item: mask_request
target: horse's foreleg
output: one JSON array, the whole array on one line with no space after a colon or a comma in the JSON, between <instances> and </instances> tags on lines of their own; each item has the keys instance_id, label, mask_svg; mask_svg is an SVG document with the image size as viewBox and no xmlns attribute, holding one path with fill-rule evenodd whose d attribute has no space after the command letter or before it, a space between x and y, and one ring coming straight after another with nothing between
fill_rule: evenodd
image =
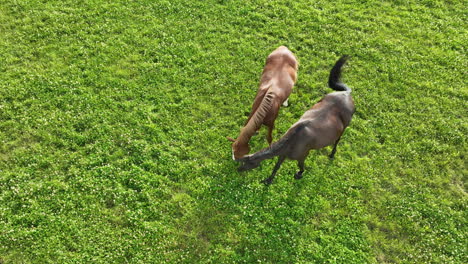
<instances>
[{"instance_id":1,"label":"horse's foreleg","mask_svg":"<svg viewBox=\"0 0 468 264\"><path fill-rule=\"evenodd\" d=\"M302 160L298 160L298 164L299 170L295 175L295 179L297 179L297 180L302 178L304 176L302 175L304 171L304 159Z\"/></svg>"},{"instance_id":2,"label":"horse's foreleg","mask_svg":"<svg viewBox=\"0 0 468 264\"><path fill-rule=\"evenodd\" d=\"M274 126L274 124L270 124L272 125L268 125L267 142L268 140L269 145L271 145L273 139L272 137L272 133Z\"/></svg>"},{"instance_id":3,"label":"horse's foreleg","mask_svg":"<svg viewBox=\"0 0 468 264\"><path fill-rule=\"evenodd\" d=\"M333 149L330 155L329 156L330 159L333 159L336 152L337 145L339 142L341 137L339 137L336 141L334 145Z\"/></svg>"},{"instance_id":4,"label":"horse's foreleg","mask_svg":"<svg viewBox=\"0 0 468 264\"><path fill-rule=\"evenodd\" d=\"M284 160L285 160L286 156L279 156L278 160L276 164L270 177L269 177L264 180L263 181L264 184L267 185L271 184L277 172Z\"/></svg>"}]
</instances>

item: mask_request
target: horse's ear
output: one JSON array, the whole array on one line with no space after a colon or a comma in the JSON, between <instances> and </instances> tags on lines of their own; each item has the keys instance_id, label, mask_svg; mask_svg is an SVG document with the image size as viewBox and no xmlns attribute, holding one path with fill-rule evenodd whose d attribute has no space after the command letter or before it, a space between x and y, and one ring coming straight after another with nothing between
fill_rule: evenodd
<instances>
[{"instance_id":1,"label":"horse's ear","mask_svg":"<svg viewBox=\"0 0 468 264\"><path fill-rule=\"evenodd\" d=\"M226 137L229 141L233 142L237 141L236 140L230 137Z\"/></svg>"}]
</instances>

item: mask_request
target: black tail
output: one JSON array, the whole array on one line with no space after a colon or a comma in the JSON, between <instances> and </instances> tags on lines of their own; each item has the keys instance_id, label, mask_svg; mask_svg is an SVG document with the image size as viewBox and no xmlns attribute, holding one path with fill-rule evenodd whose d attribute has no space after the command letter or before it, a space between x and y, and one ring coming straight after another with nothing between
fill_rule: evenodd
<instances>
[{"instance_id":1,"label":"black tail","mask_svg":"<svg viewBox=\"0 0 468 264\"><path fill-rule=\"evenodd\" d=\"M345 64L349 57L350 56L344 55L336 62L331 71L330 74L328 83L329 87L337 91L346 91L351 92L351 89L345 84L340 81L341 73L341 69L344 64Z\"/></svg>"}]
</instances>

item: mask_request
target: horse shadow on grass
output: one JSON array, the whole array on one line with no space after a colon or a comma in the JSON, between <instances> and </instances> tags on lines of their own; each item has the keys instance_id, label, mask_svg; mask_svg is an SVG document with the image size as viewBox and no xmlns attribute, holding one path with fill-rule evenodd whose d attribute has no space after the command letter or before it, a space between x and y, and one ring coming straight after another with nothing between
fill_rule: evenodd
<instances>
[{"instance_id":1,"label":"horse shadow on grass","mask_svg":"<svg viewBox=\"0 0 468 264\"><path fill-rule=\"evenodd\" d=\"M191 214L182 222L181 229L180 243L189 250L192 256L200 256L199 261L207 261L208 254L211 261L228 261L234 259L250 262L260 259L265 256L273 257L277 261L288 261L281 256L294 255L294 236L299 236L310 219L321 210L321 206L315 197L320 194L320 187L325 181L325 175L316 175L317 170L323 174L327 167L333 166L333 160L326 163L313 161L319 153L310 156L304 177L298 181L293 178L297 168L296 162L286 162L278 173L272 185L266 187L261 181L270 174L276 160L270 160L263 162L257 169L247 172L237 173L238 163L233 162L230 158L229 152L225 157L220 157L213 167L205 167L203 173L207 184L196 203ZM288 254L278 254L286 249L292 249ZM313 169L320 166L319 170Z\"/></svg>"}]
</instances>

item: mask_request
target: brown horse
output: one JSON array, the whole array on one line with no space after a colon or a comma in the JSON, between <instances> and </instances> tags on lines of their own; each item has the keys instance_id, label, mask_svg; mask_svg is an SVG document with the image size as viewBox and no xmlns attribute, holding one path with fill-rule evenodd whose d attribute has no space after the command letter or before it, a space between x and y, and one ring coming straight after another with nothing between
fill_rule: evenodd
<instances>
[{"instance_id":1,"label":"brown horse","mask_svg":"<svg viewBox=\"0 0 468 264\"><path fill-rule=\"evenodd\" d=\"M285 46L281 46L268 55L262 75L258 91L252 107L252 110L245 124L236 140L228 137L233 143L232 146L233 159L239 159L249 153L250 149L248 143L250 139L260 128L262 124L266 125L268 128L267 140L270 145L272 141L272 132L281 104L287 106L287 100L292 91L292 87L296 81L298 64L297 60L293 53Z\"/></svg>"},{"instance_id":2,"label":"brown horse","mask_svg":"<svg viewBox=\"0 0 468 264\"><path fill-rule=\"evenodd\" d=\"M238 170L243 171L252 169L258 167L263 160L279 156L278 160L270 177L262 181L267 185L271 183L278 169L286 158L298 161L299 170L295 175L295 179L300 179L304 170L304 162L311 149L319 149L329 145L334 144L333 149L329 157L333 158L335 154L337 145L344 130L349 124L355 111L355 107L351 94L351 89L340 81L341 69L346 62L348 56L344 56L339 59L331 70L328 83L331 88L337 91L329 94L323 98L309 110L305 112L298 122L293 125L280 140L274 143L269 147L258 152L238 160L243 163Z\"/></svg>"}]
</instances>

